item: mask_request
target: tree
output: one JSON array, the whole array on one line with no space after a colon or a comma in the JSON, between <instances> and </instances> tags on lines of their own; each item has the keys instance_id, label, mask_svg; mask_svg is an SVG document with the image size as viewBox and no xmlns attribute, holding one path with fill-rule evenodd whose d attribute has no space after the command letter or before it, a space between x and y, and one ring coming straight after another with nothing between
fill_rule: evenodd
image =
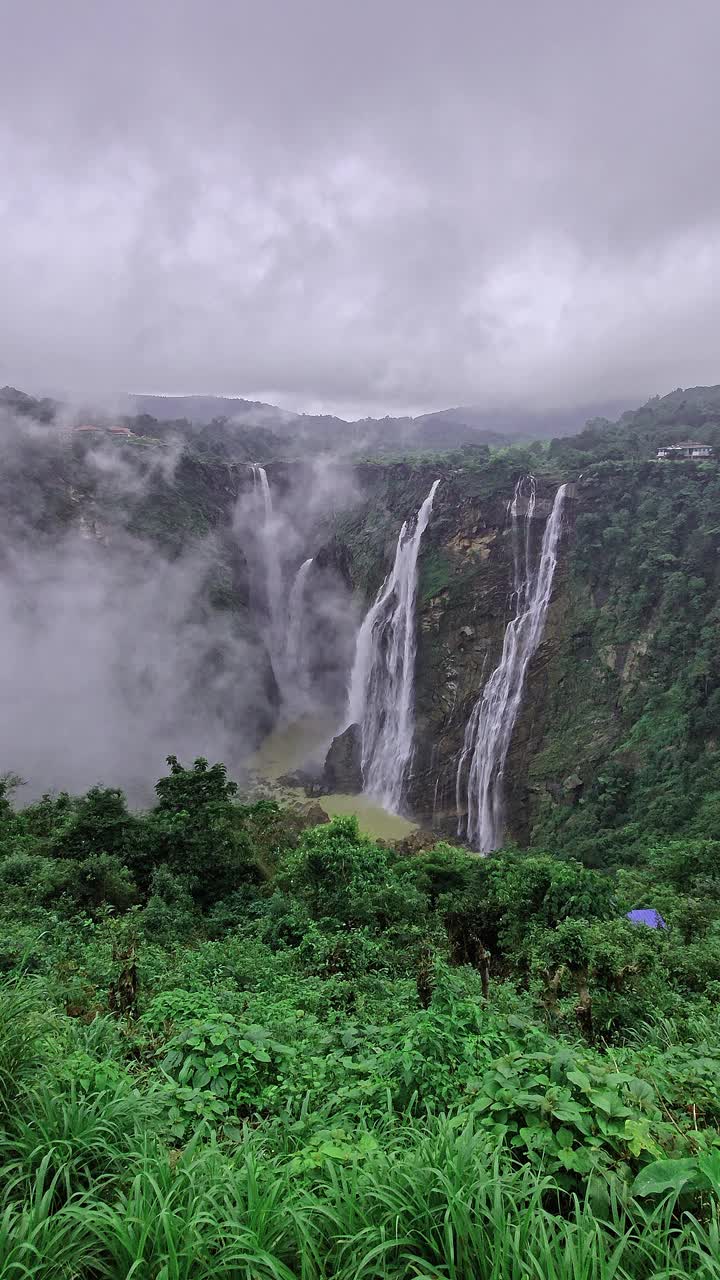
<instances>
[{"instance_id":1,"label":"tree","mask_svg":"<svg viewBox=\"0 0 720 1280\"><path fill-rule=\"evenodd\" d=\"M122 790L97 786L90 789L84 797L74 800L62 795L56 799L54 815L51 811L52 799L45 797L44 816L54 821L47 832L49 853L56 857L81 859L102 853L114 855L122 862L133 862L133 846L139 837L141 822L129 813L125 796Z\"/></svg>"},{"instance_id":2,"label":"tree","mask_svg":"<svg viewBox=\"0 0 720 1280\"><path fill-rule=\"evenodd\" d=\"M631 924L625 919L593 921L577 918L566 920L554 929L533 932L533 971L542 980L546 1010L556 1016L562 996L573 995L578 999L573 1011L579 1027L585 1037L590 1041L598 1034L608 1034L623 1026L635 1025L662 1008L668 994L667 975L663 970L662 959L667 949L667 939L655 931Z\"/></svg>"},{"instance_id":3,"label":"tree","mask_svg":"<svg viewBox=\"0 0 720 1280\"><path fill-rule=\"evenodd\" d=\"M158 802L147 821L149 863L153 866L164 864L177 874L188 878L195 901L202 906L210 905L235 890L243 881L259 879L252 845L245 828L242 809L235 803L237 784L228 779L226 767L220 763L209 766L204 758L197 758L191 768L185 768L175 756L168 756L170 772L156 784Z\"/></svg>"},{"instance_id":4,"label":"tree","mask_svg":"<svg viewBox=\"0 0 720 1280\"><path fill-rule=\"evenodd\" d=\"M279 877L280 884L302 902L313 919L324 922L330 927L387 929L399 921L408 921L419 916L422 910L421 895L397 875L392 853L359 833L357 818L344 816L303 832L296 850L287 856Z\"/></svg>"}]
</instances>

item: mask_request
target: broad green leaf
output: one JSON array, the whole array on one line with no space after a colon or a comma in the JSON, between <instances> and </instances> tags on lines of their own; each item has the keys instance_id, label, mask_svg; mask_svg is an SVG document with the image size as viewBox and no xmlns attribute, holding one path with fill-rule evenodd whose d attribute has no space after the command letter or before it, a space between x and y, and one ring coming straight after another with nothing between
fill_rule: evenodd
<instances>
[{"instance_id":1,"label":"broad green leaf","mask_svg":"<svg viewBox=\"0 0 720 1280\"><path fill-rule=\"evenodd\" d=\"M589 1091L592 1086L592 1081L585 1073L578 1069L574 1069L567 1072L567 1080L579 1087L583 1091Z\"/></svg>"},{"instance_id":2,"label":"broad green leaf","mask_svg":"<svg viewBox=\"0 0 720 1280\"><path fill-rule=\"evenodd\" d=\"M571 1130L564 1126L555 1133L555 1141L560 1148L570 1148L575 1140L575 1136Z\"/></svg>"},{"instance_id":3,"label":"broad green leaf","mask_svg":"<svg viewBox=\"0 0 720 1280\"><path fill-rule=\"evenodd\" d=\"M611 1117L618 1117L629 1116L633 1113L622 1102L618 1094L607 1090L603 1091L595 1091L591 1094L590 1101L597 1107L607 1115Z\"/></svg>"},{"instance_id":4,"label":"broad green leaf","mask_svg":"<svg viewBox=\"0 0 720 1280\"><path fill-rule=\"evenodd\" d=\"M632 1186L632 1194L641 1197L664 1194L671 1191L678 1194L684 1189L692 1187L699 1188L704 1180L700 1172L697 1159L692 1158L658 1160L644 1167L638 1174Z\"/></svg>"}]
</instances>

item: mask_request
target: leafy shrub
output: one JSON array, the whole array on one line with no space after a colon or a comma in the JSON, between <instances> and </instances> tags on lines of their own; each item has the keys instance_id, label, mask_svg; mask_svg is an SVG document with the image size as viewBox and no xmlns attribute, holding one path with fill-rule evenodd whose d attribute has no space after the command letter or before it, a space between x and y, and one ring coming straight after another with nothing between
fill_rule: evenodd
<instances>
[{"instance_id":1,"label":"leafy shrub","mask_svg":"<svg viewBox=\"0 0 720 1280\"><path fill-rule=\"evenodd\" d=\"M170 1132L182 1138L189 1125L196 1125L199 1120L207 1120L214 1124L223 1123L227 1134L238 1133L238 1122L262 1106L264 1089L277 1077L280 1061L294 1050L275 1040L265 1028L255 1025L243 1025L228 1014L217 1014L214 1020L192 1023L172 1038L165 1048L161 1068L171 1078L166 1091L169 1104Z\"/></svg>"}]
</instances>

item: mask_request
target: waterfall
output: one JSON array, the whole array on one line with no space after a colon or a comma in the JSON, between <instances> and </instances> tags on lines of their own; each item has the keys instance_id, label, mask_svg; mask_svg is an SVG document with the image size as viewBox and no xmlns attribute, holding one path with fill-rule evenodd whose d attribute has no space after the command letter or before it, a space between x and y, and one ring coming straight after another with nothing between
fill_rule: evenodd
<instances>
[{"instance_id":1,"label":"waterfall","mask_svg":"<svg viewBox=\"0 0 720 1280\"><path fill-rule=\"evenodd\" d=\"M516 615L520 610L523 600L523 595L527 588L530 573L531 559L531 547L530 542L536 503L536 482L533 474L519 479L516 483L513 498L508 505L508 511L511 521L513 548L514 603ZM519 529L519 505L525 500L524 543L521 547ZM526 482L529 491L526 496L524 492Z\"/></svg>"},{"instance_id":2,"label":"waterfall","mask_svg":"<svg viewBox=\"0 0 720 1280\"><path fill-rule=\"evenodd\" d=\"M299 567L290 592L287 615L287 626L283 667L283 676L288 688L288 693L295 696L307 693L309 675L307 651L303 643L303 629L306 617L306 602L305 597L308 574L314 561L312 557L305 560Z\"/></svg>"},{"instance_id":3,"label":"waterfall","mask_svg":"<svg viewBox=\"0 0 720 1280\"><path fill-rule=\"evenodd\" d=\"M412 755L414 732L414 672L416 652L415 616L418 554L422 537L429 520L439 480L435 480L413 523L405 521L400 531L393 568L383 584L358 633L348 703L349 723L360 723L362 735L362 768L364 789L391 811L400 811L404 784Z\"/></svg>"},{"instance_id":4,"label":"waterfall","mask_svg":"<svg viewBox=\"0 0 720 1280\"><path fill-rule=\"evenodd\" d=\"M253 487L256 503L260 507L258 535L262 566L265 576L265 596L270 630L268 648L276 675L278 677L278 665L282 655L283 616L282 603L282 568L279 554L276 524L274 519L272 497L266 469L258 464L252 463Z\"/></svg>"},{"instance_id":5,"label":"waterfall","mask_svg":"<svg viewBox=\"0 0 720 1280\"><path fill-rule=\"evenodd\" d=\"M465 769L468 764L466 837L471 846L485 852L498 848L503 838L503 773L514 727L520 709L528 666L542 638L556 569L566 485L560 485L544 530L539 560L535 569L531 566L531 521L535 508L535 481L527 476L529 494L524 493L525 481L519 481L509 507L512 529L514 564L514 616L506 628L500 662L490 676L467 724L457 775L458 811L463 790ZM519 509L525 502L524 535L521 539ZM461 818L458 834L463 834L463 823Z\"/></svg>"}]
</instances>

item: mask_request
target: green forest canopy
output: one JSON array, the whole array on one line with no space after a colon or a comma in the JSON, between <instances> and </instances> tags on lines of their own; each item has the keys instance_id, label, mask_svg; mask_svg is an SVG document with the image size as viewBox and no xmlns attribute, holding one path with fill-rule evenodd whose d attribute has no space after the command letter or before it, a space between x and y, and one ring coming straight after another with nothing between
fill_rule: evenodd
<instances>
[{"instance_id":1,"label":"green forest canopy","mask_svg":"<svg viewBox=\"0 0 720 1280\"><path fill-rule=\"evenodd\" d=\"M187 768L172 756L151 811L131 814L120 791L98 787L79 797L59 794L13 809L7 778L0 807L1 948L0 1059L3 1225L0 1234L0 1272L7 1276L344 1277L716 1275L720 1053L720 884L716 840L651 841L632 866L612 872L585 867L568 853L508 850L483 859L443 843L413 855L363 837L353 817L310 826L303 811L241 799L222 765L199 760ZM669 927L653 930L626 920L634 907L657 907Z\"/></svg>"}]
</instances>

